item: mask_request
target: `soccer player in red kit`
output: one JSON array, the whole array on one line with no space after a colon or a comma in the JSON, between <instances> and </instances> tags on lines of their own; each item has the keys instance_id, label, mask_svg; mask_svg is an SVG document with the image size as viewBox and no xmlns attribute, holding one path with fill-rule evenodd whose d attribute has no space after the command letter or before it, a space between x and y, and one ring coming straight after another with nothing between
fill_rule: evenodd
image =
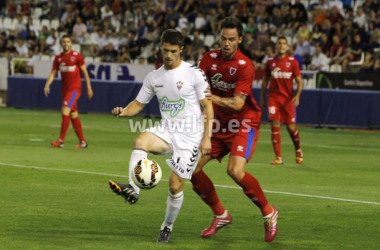
<instances>
[{"instance_id":1,"label":"soccer player in red kit","mask_svg":"<svg viewBox=\"0 0 380 250\"><path fill-rule=\"evenodd\" d=\"M87 143L83 134L82 127L78 114L77 101L81 94L81 79L80 72L81 70L86 81L88 98L92 99L93 93L89 77L83 57L79 52L71 50L72 42L70 36L64 35L61 39L61 45L63 49L63 52L55 57L50 75L49 76L45 85L44 92L47 98L50 92L50 87L58 70L60 71L62 80L62 98L63 102L62 107L62 119L60 136L58 140L51 143L52 147L63 147L66 134L70 124L70 118L73 125L73 127L80 141L76 148L87 148Z\"/></svg>"},{"instance_id":2,"label":"soccer player in red kit","mask_svg":"<svg viewBox=\"0 0 380 250\"><path fill-rule=\"evenodd\" d=\"M202 157L199 161L191 180L193 189L212 210L214 214L214 218L210 226L202 232L201 237L209 237L215 235L219 229L232 223L232 217L220 202L212 182L202 169L205 164L214 158L219 161L230 152L226 173L242 188L244 193L261 211L264 218L265 236L265 242L272 242L277 233L277 220L278 212L276 208L270 206L257 179L245 170L246 165L252 156L258 139L261 119L261 111L253 96L252 87L255 71L252 61L237 48L242 41L243 28L240 21L234 17L227 17L222 21L220 37L221 49L207 52L202 58L198 67L203 70L211 86L207 93L208 98L213 102L214 112L216 116L214 129L211 141L212 143L211 153Z\"/></svg>"},{"instance_id":3,"label":"soccer player in red kit","mask_svg":"<svg viewBox=\"0 0 380 250\"><path fill-rule=\"evenodd\" d=\"M262 83L260 104L262 109L265 107L264 99L269 81L269 93L267 103L269 121L271 122L271 136L273 148L276 156L275 160L270 163L273 165L277 165L284 164L281 155L281 146L280 125L281 123L286 124L287 129L295 147L296 163L301 165L303 161L303 155L300 144L299 133L296 126L296 114L295 107L298 106L303 84L298 62L295 58L290 57L286 54L289 48L285 37L279 37L276 43L276 56L268 60L266 64L265 75ZM297 90L295 96L293 93L293 79L295 79L297 84Z\"/></svg>"}]
</instances>

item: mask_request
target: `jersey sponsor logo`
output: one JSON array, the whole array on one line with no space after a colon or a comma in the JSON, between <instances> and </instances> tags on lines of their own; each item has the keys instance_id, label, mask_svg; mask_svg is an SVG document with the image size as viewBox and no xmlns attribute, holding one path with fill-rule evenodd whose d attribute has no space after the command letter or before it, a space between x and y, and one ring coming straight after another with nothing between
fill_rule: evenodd
<instances>
[{"instance_id":1,"label":"jersey sponsor logo","mask_svg":"<svg viewBox=\"0 0 380 250\"><path fill-rule=\"evenodd\" d=\"M246 63L246 61L244 60L239 60L238 63L240 65L245 65Z\"/></svg>"},{"instance_id":2,"label":"jersey sponsor logo","mask_svg":"<svg viewBox=\"0 0 380 250\"><path fill-rule=\"evenodd\" d=\"M229 72L231 76L235 74L237 70L236 68L232 67L230 67Z\"/></svg>"},{"instance_id":3,"label":"jersey sponsor logo","mask_svg":"<svg viewBox=\"0 0 380 250\"><path fill-rule=\"evenodd\" d=\"M290 79L292 76L292 72L281 72L281 69L280 68L276 68L271 71L271 75L275 78L277 78Z\"/></svg>"},{"instance_id":4,"label":"jersey sponsor logo","mask_svg":"<svg viewBox=\"0 0 380 250\"><path fill-rule=\"evenodd\" d=\"M216 53L210 53L210 57L215 58L219 57L218 56L218 54Z\"/></svg>"},{"instance_id":5,"label":"jersey sponsor logo","mask_svg":"<svg viewBox=\"0 0 380 250\"><path fill-rule=\"evenodd\" d=\"M178 91L179 90L182 88L183 84L183 83L184 82L180 81L176 83Z\"/></svg>"},{"instance_id":6,"label":"jersey sponsor logo","mask_svg":"<svg viewBox=\"0 0 380 250\"><path fill-rule=\"evenodd\" d=\"M169 100L165 95L160 101L160 110L163 112L169 112L171 117L175 117L180 111L184 109L185 104L185 100L183 99L178 100L174 101Z\"/></svg>"},{"instance_id":7,"label":"jersey sponsor logo","mask_svg":"<svg viewBox=\"0 0 380 250\"><path fill-rule=\"evenodd\" d=\"M217 70L217 64L212 64L211 70Z\"/></svg>"},{"instance_id":8,"label":"jersey sponsor logo","mask_svg":"<svg viewBox=\"0 0 380 250\"><path fill-rule=\"evenodd\" d=\"M243 152L244 151L244 147L240 145L238 146L237 147L237 151Z\"/></svg>"},{"instance_id":9,"label":"jersey sponsor logo","mask_svg":"<svg viewBox=\"0 0 380 250\"><path fill-rule=\"evenodd\" d=\"M76 69L76 65L71 66L67 66L63 63L59 65L59 70L62 72L74 72Z\"/></svg>"},{"instance_id":10,"label":"jersey sponsor logo","mask_svg":"<svg viewBox=\"0 0 380 250\"><path fill-rule=\"evenodd\" d=\"M225 90L235 89L236 87L236 83L229 83L222 81L218 80L222 77L222 74L218 73L211 78L212 87L220 89Z\"/></svg>"}]
</instances>

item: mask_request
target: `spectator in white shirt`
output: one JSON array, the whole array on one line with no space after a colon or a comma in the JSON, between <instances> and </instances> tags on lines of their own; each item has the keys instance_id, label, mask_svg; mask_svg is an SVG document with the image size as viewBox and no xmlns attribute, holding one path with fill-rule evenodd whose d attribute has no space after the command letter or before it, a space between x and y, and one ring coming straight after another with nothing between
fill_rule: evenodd
<instances>
[{"instance_id":1,"label":"spectator in white shirt","mask_svg":"<svg viewBox=\"0 0 380 250\"><path fill-rule=\"evenodd\" d=\"M73 37L74 43L76 42L83 43L87 34L87 25L82 22L82 18L78 16L76 19L76 22L74 26L73 27Z\"/></svg>"},{"instance_id":2,"label":"spectator in white shirt","mask_svg":"<svg viewBox=\"0 0 380 250\"><path fill-rule=\"evenodd\" d=\"M364 28L364 27L366 23L366 16L364 12L362 7L358 7L356 13L356 15L354 19L354 23L357 23L360 28Z\"/></svg>"},{"instance_id":3,"label":"spectator in white shirt","mask_svg":"<svg viewBox=\"0 0 380 250\"><path fill-rule=\"evenodd\" d=\"M309 66L309 70L328 71L329 69L329 60L325 54L322 51L321 47L318 44L316 47L316 51L313 57L312 58L311 63Z\"/></svg>"},{"instance_id":4,"label":"spectator in white shirt","mask_svg":"<svg viewBox=\"0 0 380 250\"><path fill-rule=\"evenodd\" d=\"M28 47L24 42L22 39L18 39L17 42L17 44L15 46L16 50L18 53L19 57L27 57L29 56L28 51L29 51Z\"/></svg>"},{"instance_id":5,"label":"spectator in white shirt","mask_svg":"<svg viewBox=\"0 0 380 250\"><path fill-rule=\"evenodd\" d=\"M113 46L115 50L119 50L120 40L118 33L117 34L116 30L113 30L111 34L108 39L108 43L111 43Z\"/></svg>"},{"instance_id":6,"label":"spectator in white shirt","mask_svg":"<svg viewBox=\"0 0 380 250\"><path fill-rule=\"evenodd\" d=\"M104 5L101 9L101 19L111 18L114 14L112 10L110 9L109 5L105 4L107 5Z\"/></svg>"}]
</instances>

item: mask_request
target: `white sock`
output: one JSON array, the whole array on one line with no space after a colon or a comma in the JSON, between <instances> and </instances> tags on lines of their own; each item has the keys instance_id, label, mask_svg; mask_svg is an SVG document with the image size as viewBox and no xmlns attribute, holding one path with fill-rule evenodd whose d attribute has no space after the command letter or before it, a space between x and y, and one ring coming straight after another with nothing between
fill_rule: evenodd
<instances>
[{"instance_id":1,"label":"white sock","mask_svg":"<svg viewBox=\"0 0 380 250\"><path fill-rule=\"evenodd\" d=\"M183 203L184 197L183 191L179 192L181 193L176 194L172 194L169 192L167 200L167 206L165 220L162 224L160 230L162 230L166 227L170 228L171 231L173 227L173 225L178 215L180 210Z\"/></svg>"},{"instance_id":2,"label":"white sock","mask_svg":"<svg viewBox=\"0 0 380 250\"><path fill-rule=\"evenodd\" d=\"M130 160L129 163L129 183L134 189L137 194L141 193L140 192L140 188L136 186L132 179L132 171L135 166L137 162L145 158L147 158L147 152L143 150L139 149L134 149L131 154Z\"/></svg>"},{"instance_id":3,"label":"white sock","mask_svg":"<svg viewBox=\"0 0 380 250\"><path fill-rule=\"evenodd\" d=\"M228 213L228 212L226 209L222 215L215 216L215 217L220 219L225 218L227 217Z\"/></svg>"}]
</instances>

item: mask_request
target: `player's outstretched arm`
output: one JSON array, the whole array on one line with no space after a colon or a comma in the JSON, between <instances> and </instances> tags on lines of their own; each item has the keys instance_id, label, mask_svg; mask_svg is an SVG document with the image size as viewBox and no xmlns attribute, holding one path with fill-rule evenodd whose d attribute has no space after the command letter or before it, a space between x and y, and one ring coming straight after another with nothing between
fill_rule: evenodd
<instances>
[{"instance_id":1,"label":"player's outstretched arm","mask_svg":"<svg viewBox=\"0 0 380 250\"><path fill-rule=\"evenodd\" d=\"M136 100L135 100L130 103L124 108L120 107L116 107L110 112L117 117L122 117L133 116L139 113L145 106L146 105L139 102Z\"/></svg>"},{"instance_id":2,"label":"player's outstretched arm","mask_svg":"<svg viewBox=\"0 0 380 250\"><path fill-rule=\"evenodd\" d=\"M293 102L296 107L299 105L300 96L302 91L303 85L303 81L301 76L296 77L295 79L297 83L297 90L296 94L293 99Z\"/></svg>"},{"instance_id":3,"label":"player's outstretched arm","mask_svg":"<svg viewBox=\"0 0 380 250\"><path fill-rule=\"evenodd\" d=\"M211 140L213 125L214 112L213 109L212 102L206 98L200 101L200 102L203 107L204 123L204 132L200 147L201 152L202 156L209 154L211 151Z\"/></svg>"},{"instance_id":4,"label":"player's outstretched arm","mask_svg":"<svg viewBox=\"0 0 380 250\"><path fill-rule=\"evenodd\" d=\"M266 76L265 75L262 81L261 89L260 102L260 108L263 110L265 107L265 95L266 93L269 80L270 79Z\"/></svg>"},{"instance_id":5,"label":"player's outstretched arm","mask_svg":"<svg viewBox=\"0 0 380 250\"><path fill-rule=\"evenodd\" d=\"M44 93L47 98L50 93L50 85L51 85L53 81L57 71L56 70L52 70L46 82L44 89Z\"/></svg>"},{"instance_id":6,"label":"player's outstretched arm","mask_svg":"<svg viewBox=\"0 0 380 250\"><path fill-rule=\"evenodd\" d=\"M205 91L206 97L210 100L215 104L219 106L232 109L236 111L239 111L244 105L246 98L246 96L241 94L235 94L235 96L231 97L221 98L223 97L217 96L212 94L210 88L207 88Z\"/></svg>"},{"instance_id":7,"label":"player's outstretched arm","mask_svg":"<svg viewBox=\"0 0 380 250\"><path fill-rule=\"evenodd\" d=\"M87 70L86 66L85 64L80 67L80 68L82 72L85 79L85 80L87 87L87 93L90 100L93 96L93 92L89 76Z\"/></svg>"}]
</instances>

